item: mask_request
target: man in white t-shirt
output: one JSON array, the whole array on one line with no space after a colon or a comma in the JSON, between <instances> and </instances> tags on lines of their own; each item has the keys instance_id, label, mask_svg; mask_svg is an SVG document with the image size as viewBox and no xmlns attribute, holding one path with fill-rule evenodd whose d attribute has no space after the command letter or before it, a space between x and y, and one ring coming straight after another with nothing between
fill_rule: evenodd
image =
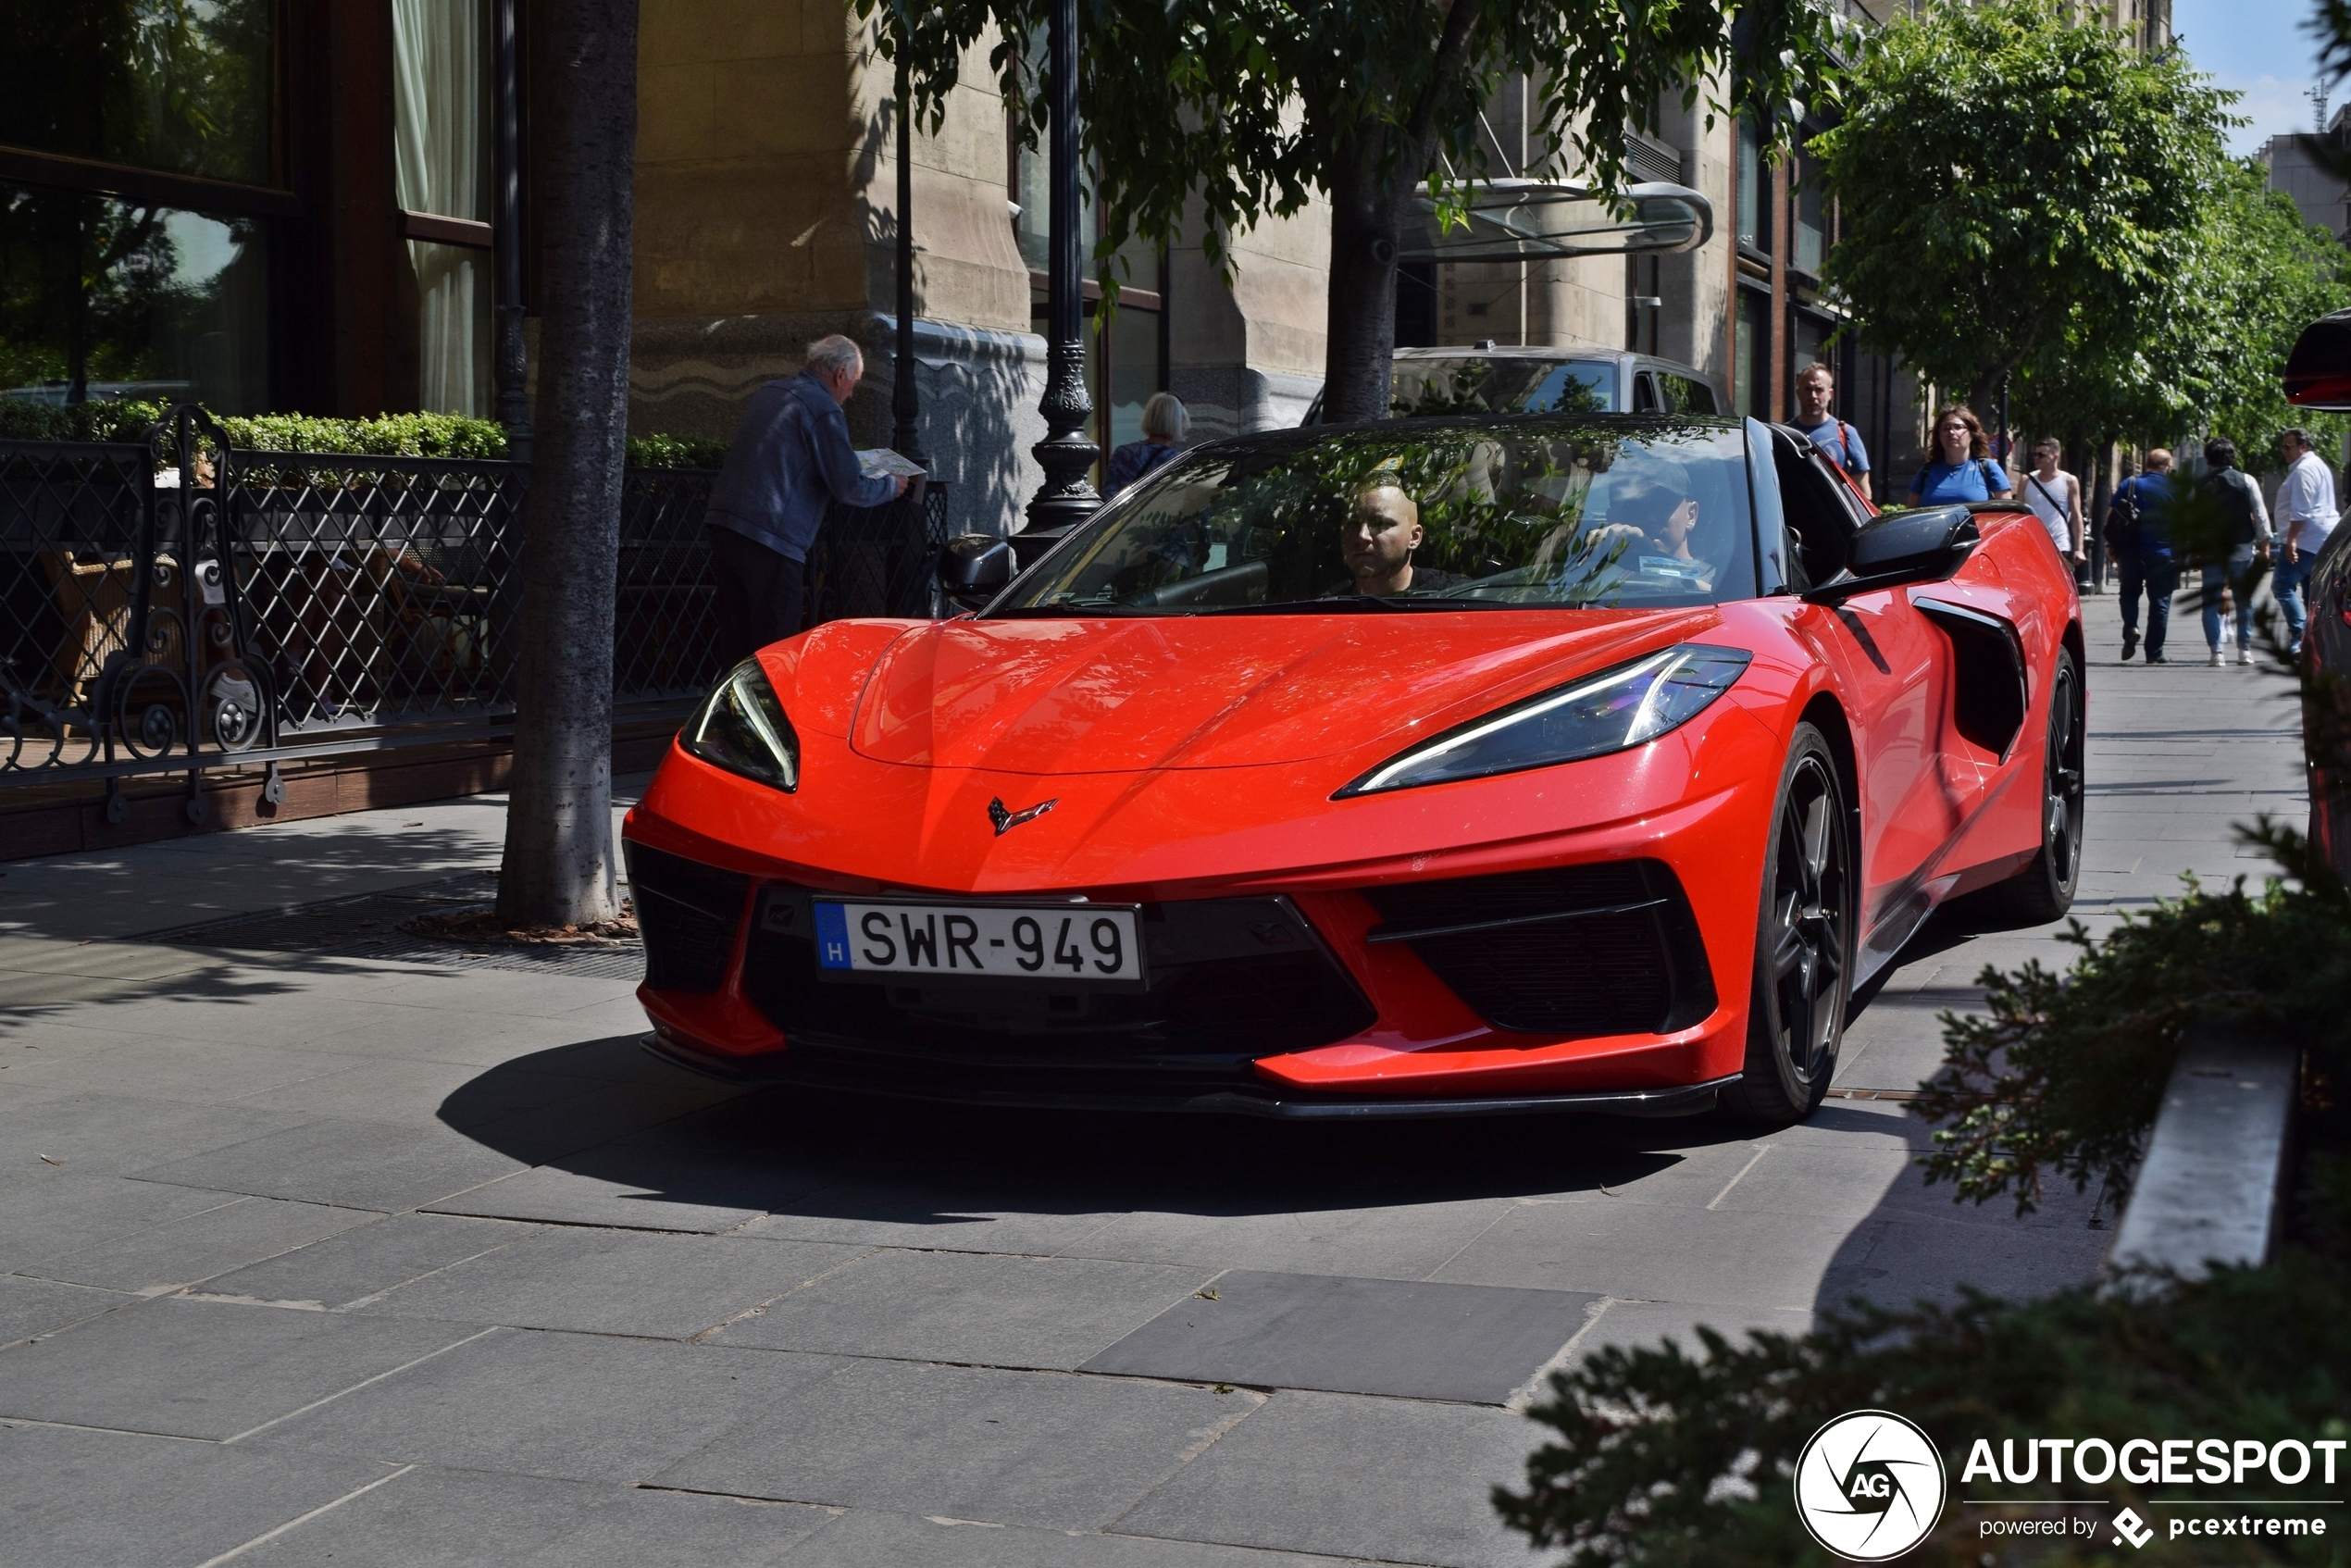
<instances>
[{"instance_id":1,"label":"man in white t-shirt","mask_svg":"<svg viewBox=\"0 0 2351 1568\"><path fill-rule=\"evenodd\" d=\"M2027 470L2017 492L2048 532L2061 559L2071 573L2086 561L2086 535L2084 528L2080 484L2076 477L2061 469L2062 443L2053 437L2043 437L2034 445L2034 467Z\"/></svg>"},{"instance_id":2,"label":"man in white t-shirt","mask_svg":"<svg viewBox=\"0 0 2351 1568\"><path fill-rule=\"evenodd\" d=\"M2314 450L2307 431L2289 427L2279 438L2279 450L2289 465L2273 509L2280 550L2272 580L2272 591L2286 617L2292 652L2299 653L2307 623L2305 591L2317 553L2339 520L2334 482L2331 470Z\"/></svg>"}]
</instances>

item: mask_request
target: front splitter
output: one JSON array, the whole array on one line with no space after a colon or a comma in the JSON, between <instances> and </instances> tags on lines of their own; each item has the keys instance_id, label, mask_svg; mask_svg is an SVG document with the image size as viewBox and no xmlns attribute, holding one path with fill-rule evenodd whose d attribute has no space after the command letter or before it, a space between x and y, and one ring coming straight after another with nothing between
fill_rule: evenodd
<instances>
[{"instance_id":1,"label":"front splitter","mask_svg":"<svg viewBox=\"0 0 2351 1568\"><path fill-rule=\"evenodd\" d=\"M734 1084L798 1087L894 1099L1006 1108L1235 1115L1298 1121L1370 1121L1551 1114L1577 1114L1650 1118L1698 1115L1715 1108L1723 1092L1739 1082L1739 1074L1698 1084L1654 1089L1477 1097L1300 1095L1229 1089L1197 1094L1086 1094L1020 1086L998 1088L928 1085L870 1074L827 1071L795 1060L789 1050L745 1062L695 1050L659 1029L641 1036L640 1043L653 1055L699 1074Z\"/></svg>"}]
</instances>

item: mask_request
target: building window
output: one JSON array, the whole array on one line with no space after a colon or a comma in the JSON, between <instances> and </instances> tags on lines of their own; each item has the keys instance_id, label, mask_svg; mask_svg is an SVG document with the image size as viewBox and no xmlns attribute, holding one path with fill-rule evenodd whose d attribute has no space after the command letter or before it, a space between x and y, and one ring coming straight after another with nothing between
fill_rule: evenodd
<instances>
[{"instance_id":1,"label":"building window","mask_svg":"<svg viewBox=\"0 0 2351 1568\"><path fill-rule=\"evenodd\" d=\"M0 53L0 143L141 168L255 185L273 183L273 0L40 0L35 5L8 6L7 47Z\"/></svg>"},{"instance_id":2,"label":"building window","mask_svg":"<svg viewBox=\"0 0 2351 1568\"><path fill-rule=\"evenodd\" d=\"M1815 159L1799 156L1794 167L1796 183L1791 193L1792 219L1792 252L1789 262L1793 269L1815 280L1820 276L1826 248L1827 228L1827 205L1820 167Z\"/></svg>"},{"instance_id":3,"label":"building window","mask_svg":"<svg viewBox=\"0 0 2351 1568\"><path fill-rule=\"evenodd\" d=\"M267 233L263 221L131 203L72 191L0 187L0 383L11 397L67 404L93 397L201 402L218 413L255 413L267 408Z\"/></svg>"},{"instance_id":4,"label":"building window","mask_svg":"<svg viewBox=\"0 0 2351 1568\"><path fill-rule=\"evenodd\" d=\"M96 395L202 401L218 412L258 412L267 407L269 222L292 199L267 187L275 181L274 0L76 0L12 7L7 48L0 53L0 143L32 156L15 160L25 183L0 186L0 395L67 404Z\"/></svg>"},{"instance_id":5,"label":"building window","mask_svg":"<svg viewBox=\"0 0 2351 1568\"><path fill-rule=\"evenodd\" d=\"M1631 352L1653 355L1659 354L1662 309L1662 258L1656 255L1633 255L1626 257L1626 349Z\"/></svg>"},{"instance_id":6,"label":"building window","mask_svg":"<svg viewBox=\"0 0 2351 1568\"><path fill-rule=\"evenodd\" d=\"M391 0L393 49L394 163L396 199L404 212L407 258L415 292L417 403L423 410L484 416L491 412L491 266L489 228L488 39L483 0Z\"/></svg>"},{"instance_id":7,"label":"building window","mask_svg":"<svg viewBox=\"0 0 2351 1568\"><path fill-rule=\"evenodd\" d=\"M1743 117L1738 123L1735 178L1736 198L1736 239L1740 247L1767 256L1773 248L1771 186L1771 168L1761 156L1762 142L1758 126Z\"/></svg>"},{"instance_id":8,"label":"building window","mask_svg":"<svg viewBox=\"0 0 2351 1568\"><path fill-rule=\"evenodd\" d=\"M1737 311L1734 361L1734 395L1742 412L1758 419L1772 419L1772 297L1766 290L1742 286L1736 293Z\"/></svg>"},{"instance_id":9,"label":"building window","mask_svg":"<svg viewBox=\"0 0 2351 1568\"><path fill-rule=\"evenodd\" d=\"M1829 337L1835 330L1835 322L1800 308L1790 312L1790 340L1792 346L1785 393L1786 406L1792 409L1796 404L1795 379L1814 364L1830 363Z\"/></svg>"}]
</instances>

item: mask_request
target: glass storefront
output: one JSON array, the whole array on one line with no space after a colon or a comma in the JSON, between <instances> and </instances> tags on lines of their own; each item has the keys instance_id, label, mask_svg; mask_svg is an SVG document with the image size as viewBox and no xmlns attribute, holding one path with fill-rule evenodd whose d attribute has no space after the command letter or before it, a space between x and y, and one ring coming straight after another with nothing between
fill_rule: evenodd
<instances>
[{"instance_id":1,"label":"glass storefront","mask_svg":"<svg viewBox=\"0 0 2351 1568\"><path fill-rule=\"evenodd\" d=\"M0 0L0 143L167 172L257 185L272 184L272 77L275 68L274 0Z\"/></svg>"},{"instance_id":2,"label":"glass storefront","mask_svg":"<svg viewBox=\"0 0 2351 1568\"><path fill-rule=\"evenodd\" d=\"M267 236L264 222L142 205L71 192L0 186L0 395L63 404L94 396L199 401L219 413L258 413L268 407Z\"/></svg>"}]
</instances>

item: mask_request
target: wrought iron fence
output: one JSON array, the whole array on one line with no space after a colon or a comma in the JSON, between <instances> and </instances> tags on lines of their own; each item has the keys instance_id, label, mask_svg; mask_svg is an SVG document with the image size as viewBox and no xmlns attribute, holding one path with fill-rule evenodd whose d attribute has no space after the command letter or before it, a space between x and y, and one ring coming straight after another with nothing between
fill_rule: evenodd
<instances>
[{"instance_id":1,"label":"wrought iron fence","mask_svg":"<svg viewBox=\"0 0 2351 1568\"><path fill-rule=\"evenodd\" d=\"M253 761L282 761L497 733L511 725L527 470L508 462L232 451L200 410L176 409L145 444L0 442L0 785L185 771ZM703 515L713 474L683 470L629 470L626 479L616 600L614 697L620 717L658 718L680 710L720 675ZM935 487L924 504L836 510L810 562L814 621L847 615L938 616L934 571L946 524L945 493Z\"/></svg>"}]
</instances>

